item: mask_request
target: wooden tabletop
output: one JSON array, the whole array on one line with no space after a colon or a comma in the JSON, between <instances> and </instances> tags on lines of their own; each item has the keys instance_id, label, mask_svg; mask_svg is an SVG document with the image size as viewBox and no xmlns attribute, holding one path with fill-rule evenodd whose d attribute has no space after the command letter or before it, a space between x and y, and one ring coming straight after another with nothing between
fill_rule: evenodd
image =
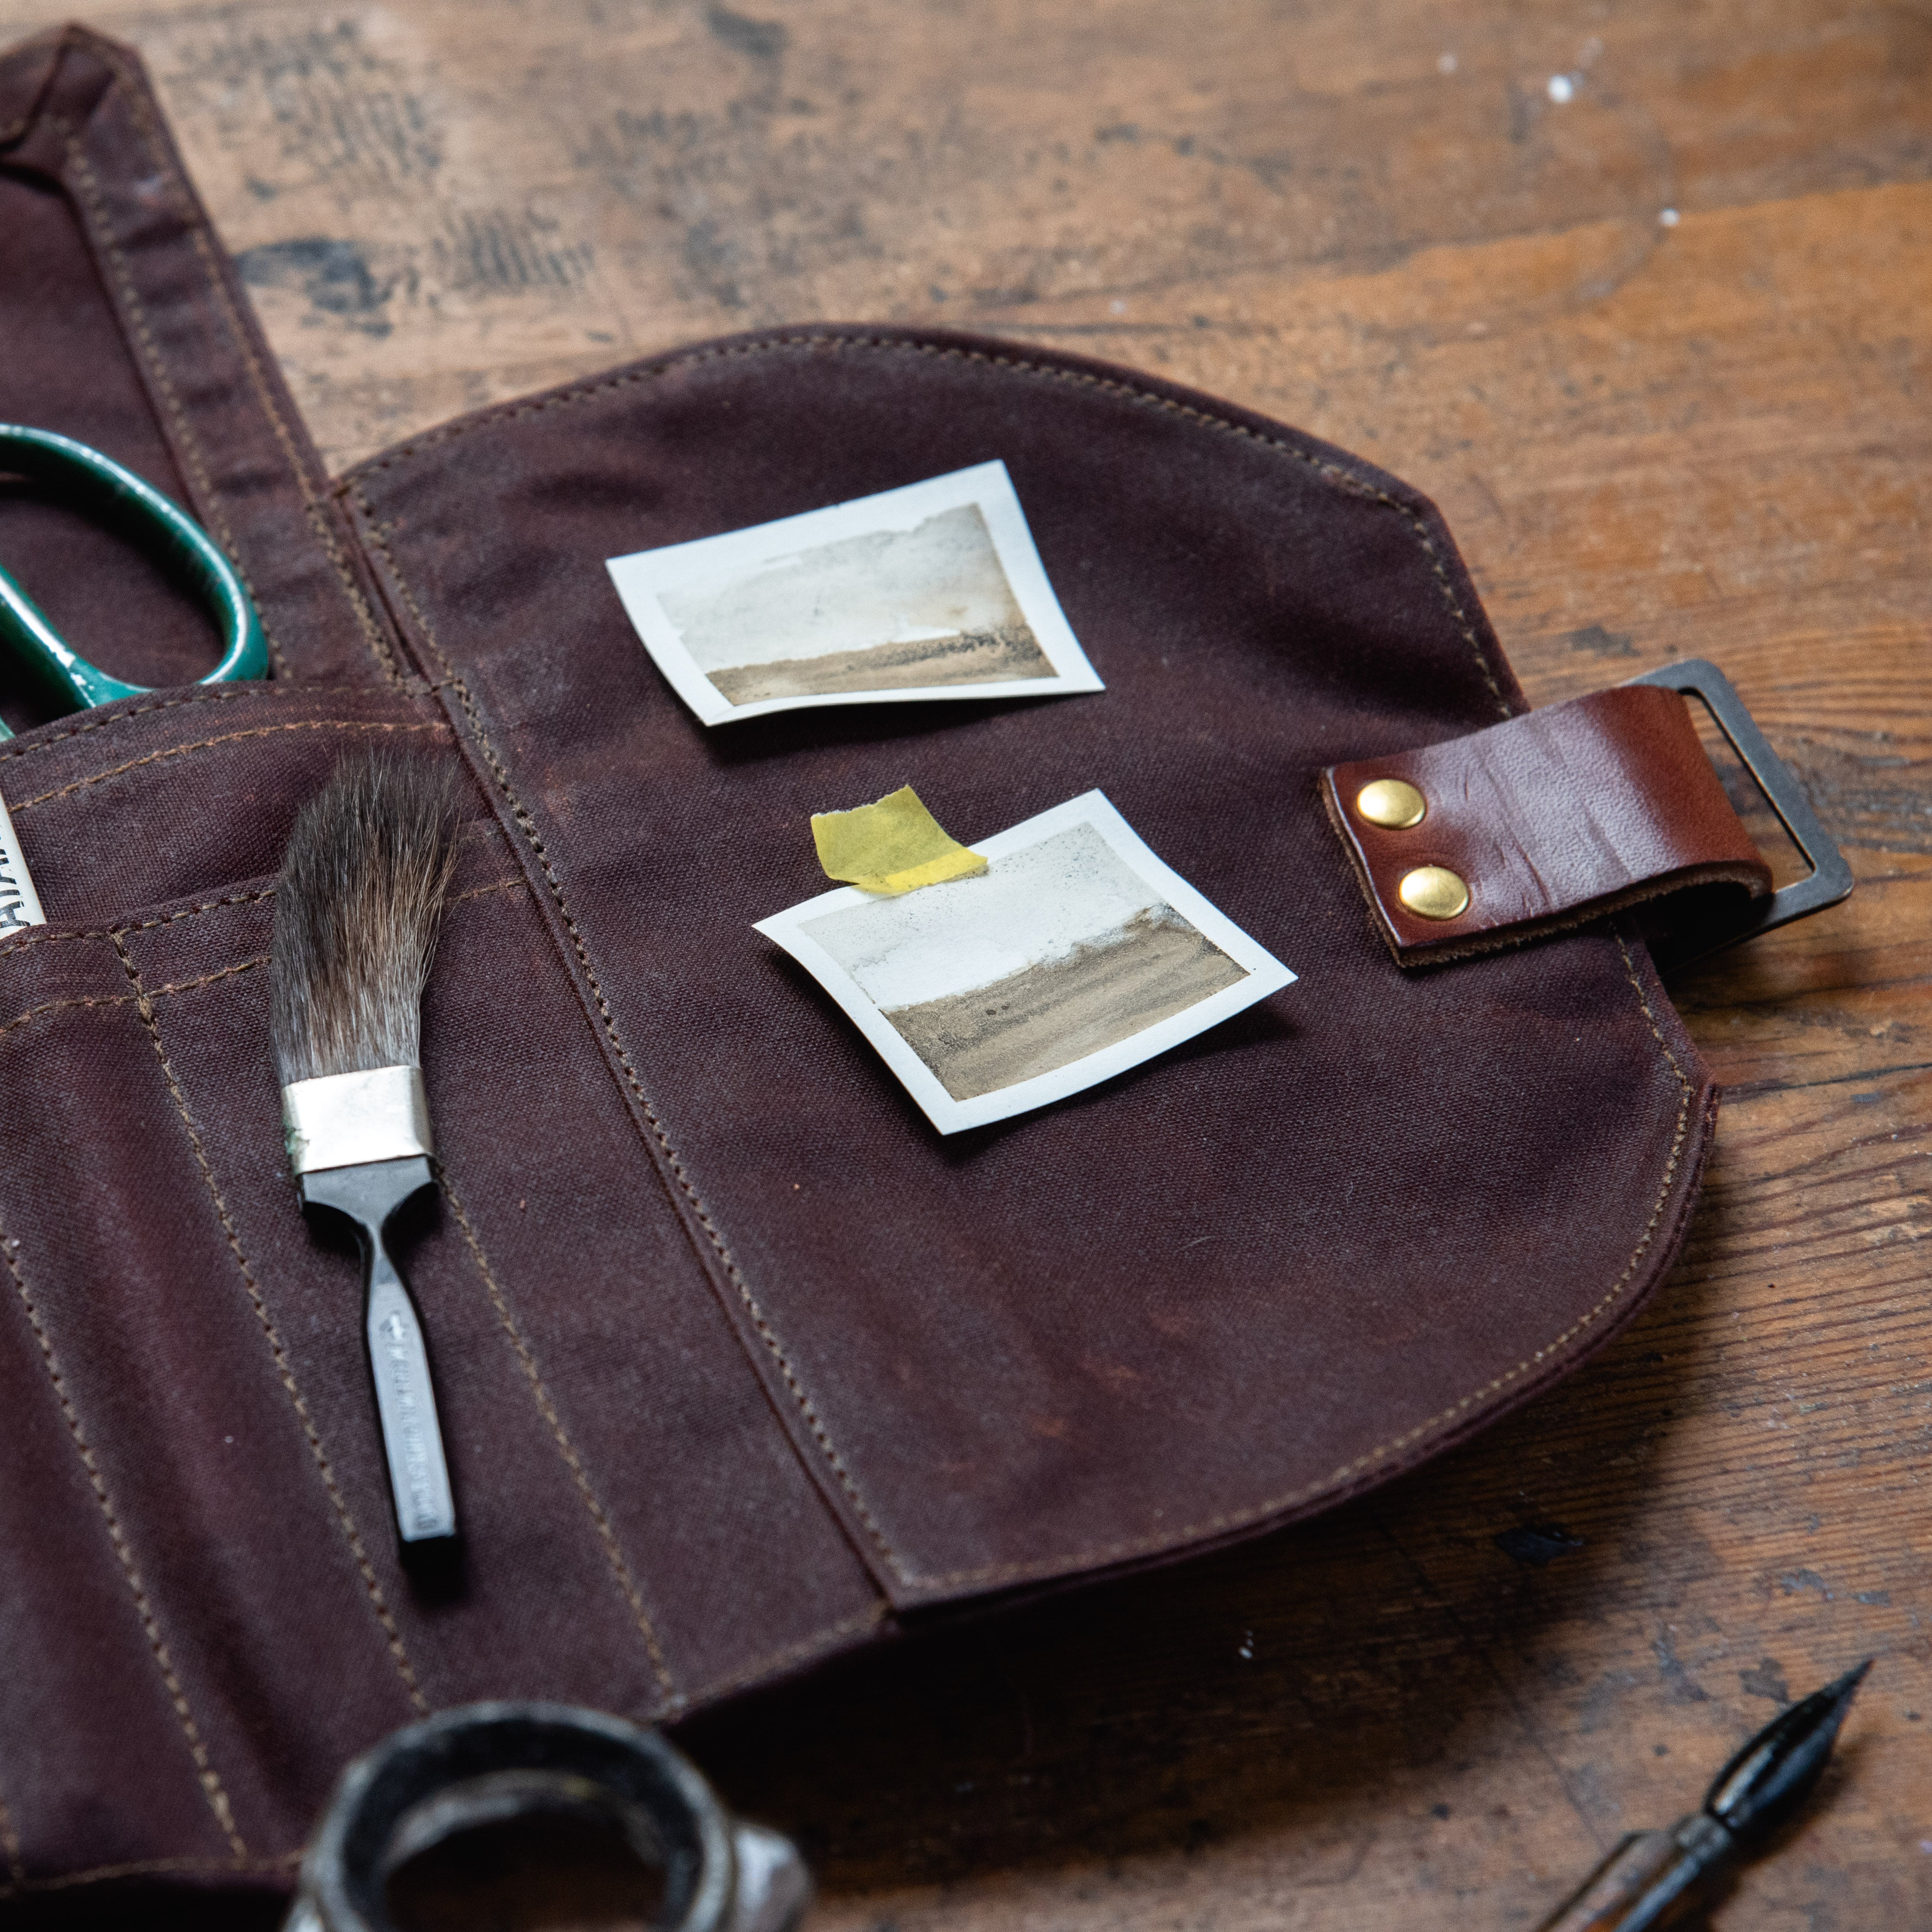
<instances>
[{"instance_id":1,"label":"wooden tabletop","mask_svg":"<svg viewBox=\"0 0 1932 1932\"><path fill-rule=\"evenodd\" d=\"M1692 1809L1715 1766L1780 1704L1870 1654L1878 1659L1814 1810L1718 1916L1721 1927L1850 1932L1932 1923L1932 1297L1931 1082L1932 673L1927 399L1932 382L1932 20L1922 6L1796 0L1430 4L1353 0L401 0L318 10L312 0L134 0L87 17L140 47L318 441L337 466L453 413L698 337L818 318L959 324L1137 364L1270 413L1390 467L1442 505L1532 699L1557 700L1686 655L1722 663L1856 868L1850 904L1685 976L1672 990L1726 1091L1716 1154L1685 1256L1646 1316L1586 1371L1463 1450L1304 1530L905 1643L691 1725L685 1741L738 1804L800 1836L822 1874L820 1932L1328 1932L1530 1925L1623 1832ZM8 39L62 16L50 0L0 0Z\"/></svg>"}]
</instances>

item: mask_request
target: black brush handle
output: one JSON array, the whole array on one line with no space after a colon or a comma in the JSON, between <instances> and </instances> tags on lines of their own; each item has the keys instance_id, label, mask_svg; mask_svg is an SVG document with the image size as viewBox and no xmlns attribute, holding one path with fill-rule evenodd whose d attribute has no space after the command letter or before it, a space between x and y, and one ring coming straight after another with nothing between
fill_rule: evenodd
<instances>
[{"instance_id":1,"label":"black brush handle","mask_svg":"<svg viewBox=\"0 0 1932 1932\"><path fill-rule=\"evenodd\" d=\"M365 1330L400 1539L406 1544L452 1537L457 1532L454 1503L420 1316L385 1246L378 1243L365 1254Z\"/></svg>"},{"instance_id":2,"label":"black brush handle","mask_svg":"<svg viewBox=\"0 0 1932 1932\"><path fill-rule=\"evenodd\" d=\"M364 1263L365 1336L388 1467L398 1535L406 1549L448 1540L457 1535L457 1518L421 1318L386 1246L386 1226L398 1208L434 1179L427 1158L414 1157L315 1171L302 1176L298 1186L304 1205L327 1207L346 1216L357 1228Z\"/></svg>"}]
</instances>

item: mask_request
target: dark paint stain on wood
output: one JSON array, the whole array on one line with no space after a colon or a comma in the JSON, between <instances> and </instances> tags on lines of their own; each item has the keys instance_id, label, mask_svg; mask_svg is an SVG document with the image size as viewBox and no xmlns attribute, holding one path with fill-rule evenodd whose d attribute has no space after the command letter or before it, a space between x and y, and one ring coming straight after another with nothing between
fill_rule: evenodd
<instances>
[{"instance_id":1,"label":"dark paint stain on wood","mask_svg":"<svg viewBox=\"0 0 1932 1932\"><path fill-rule=\"evenodd\" d=\"M1677 1654L1674 1637L1668 1630L1660 1632L1653 1641L1652 1648L1661 1676L1673 1701L1681 1703L1701 1703L1710 1701L1709 1694L1695 1682Z\"/></svg>"},{"instance_id":2,"label":"dark paint stain on wood","mask_svg":"<svg viewBox=\"0 0 1932 1932\"><path fill-rule=\"evenodd\" d=\"M435 281L455 292L485 293L517 293L534 290L569 290L581 286L595 268L594 248L589 242L561 239L561 223L530 209L518 212L499 209L480 212L458 211L448 215L428 251L428 267Z\"/></svg>"},{"instance_id":3,"label":"dark paint stain on wood","mask_svg":"<svg viewBox=\"0 0 1932 1932\"><path fill-rule=\"evenodd\" d=\"M774 62L782 58L790 43L790 31L781 21L757 20L714 3L706 10L706 22L710 32L726 45L755 59Z\"/></svg>"},{"instance_id":4,"label":"dark paint stain on wood","mask_svg":"<svg viewBox=\"0 0 1932 1932\"><path fill-rule=\"evenodd\" d=\"M352 241L310 236L266 244L246 250L236 257L236 266L244 283L254 288L295 288L318 312L346 320L366 334L380 337L389 334L392 324L382 312L390 298L393 283L376 277L361 246Z\"/></svg>"},{"instance_id":5,"label":"dark paint stain on wood","mask_svg":"<svg viewBox=\"0 0 1932 1932\"><path fill-rule=\"evenodd\" d=\"M1828 1600L1833 1594L1824 1578L1816 1570L1808 1568L1802 1568L1784 1574L1780 1578L1781 1586L1786 1594L1794 1594L1805 1590L1814 1590Z\"/></svg>"},{"instance_id":6,"label":"dark paint stain on wood","mask_svg":"<svg viewBox=\"0 0 1932 1932\"><path fill-rule=\"evenodd\" d=\"M275 190L285 189L302 179L326 182L342 191L387 194L434 176L443 160L443 139L424 99L406 85L400 68L368 46L358 22L344 19L332 24L286 32L240 31L200 50L192 81L226 101L236 94L258 94L280 140L280 166L256 166L257 178Z\"/></svg>"},{"instance_id":7,"label":"dark paint stain on wood","mask_svg":"<svg viewBox=\"0 0 1932 1932\"><path fill-rule=\"evenodd\" d=\"M1640 656L1631 634L1611 632L1601 625L1594 623L1564 633L1558 640L1572 650L1600 658L1635 658Z\"/></svg>"},{"instance_id":8,"label":"dark paint stain on wood","mask_svg":"<svg viewBox=\"0 0 1932 1932\"><path fill-rule=\"evenodd\" d=\"M1546 1522L1520 1526L1498 1534L1493 1539L1496 1546L1514 1560L1528 1567L1542 1568L1558 1558L1586 1547L1586 1540L1558 1524Z\"/></svg>"}]
</instances>

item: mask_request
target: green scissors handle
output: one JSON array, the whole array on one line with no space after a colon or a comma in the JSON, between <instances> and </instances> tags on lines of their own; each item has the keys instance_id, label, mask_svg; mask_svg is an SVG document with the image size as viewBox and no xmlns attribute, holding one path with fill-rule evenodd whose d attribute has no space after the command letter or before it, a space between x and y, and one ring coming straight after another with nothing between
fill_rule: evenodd
<instances>
[{"instance_id":1,"label":"green scissors handle","mask_svg":"<svg viewBox=\"0 0 1932 1932\"><path fill-rule=\"evenodd\" d=\"M158 560L177 568L195 585L224 639L222 656L202 684L262 678L268 669L266 640L254 604L226 556L195 523L142 478L97 450L65 436L21 426L0 424L0 470L68 487L93 507L150 537ZM110 676L71 650L18 583L0 566L0 644L10 650L66 712L102 704L149 689ZM14 734L0 722L0 739Z\"/></svg>"}]
</instances>

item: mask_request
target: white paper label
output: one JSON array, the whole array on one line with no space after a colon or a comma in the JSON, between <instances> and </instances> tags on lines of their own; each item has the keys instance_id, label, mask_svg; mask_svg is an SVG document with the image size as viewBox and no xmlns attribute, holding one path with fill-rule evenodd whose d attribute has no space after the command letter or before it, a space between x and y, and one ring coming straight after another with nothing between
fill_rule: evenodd
<instances>
[{"instance_id":1,"label":"white paper label","mask_svg":"<svg viewBox=\"0 0 1932 1932\"><path fill-rule=\"evenodd\" d=\"M25 856L3 800L0 800L0 940L10 932L47 923L26 862Z\"/></svg>"}]
</instances>

